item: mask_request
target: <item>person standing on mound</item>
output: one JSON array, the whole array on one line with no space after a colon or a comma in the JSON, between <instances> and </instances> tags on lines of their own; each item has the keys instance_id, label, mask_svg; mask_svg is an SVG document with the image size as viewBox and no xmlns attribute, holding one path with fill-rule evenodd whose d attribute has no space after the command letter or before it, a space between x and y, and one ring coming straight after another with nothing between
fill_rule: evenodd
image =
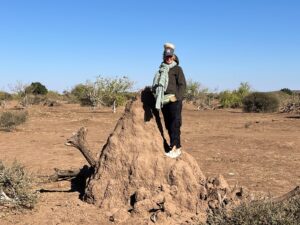
<instances>
[{"instance_id":1,"label":"person standing on mound","mask_svg":"<svg viewBox=\"0 0 300 225\"><path fill-rule=\"evenodd\" d=\"M182 122L182 116L181 116L183 96L186 90L186 82L184 74L182 69L179 65L179 61L178 57L174 54L175 48L174 44L169 43L164 44L163 61L160 66L159 71L155 75L153 82L153 88L154 94L156 101L155 108L162 111L165 123L165 126L168 132L170 139L169 152L165 153L168 157L175 158L181 154L180 129Z\"/></svg>"}]
</instances>

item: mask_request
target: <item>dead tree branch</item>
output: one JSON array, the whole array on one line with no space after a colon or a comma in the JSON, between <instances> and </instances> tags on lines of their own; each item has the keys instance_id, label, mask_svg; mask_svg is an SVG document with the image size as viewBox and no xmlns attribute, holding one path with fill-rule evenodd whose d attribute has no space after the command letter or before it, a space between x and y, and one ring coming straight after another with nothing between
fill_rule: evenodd
<instances>
[{"instance_id":1,"label":"dead tree branch","mask_svg":"<svg viewBox=\"0 0 300 225\"><path fill-rule=\"evenodd\" d=\"M297 187L285 194L281 196L277 197L273 199L272 198L272 202L273 202L277 203L282 202L289 199L294 197L295 196L300 195L300 186L297 186Z\"/></svg>"},{"instance_id":2,"label":"dead tree branch","mask_svg":"<svg viewBox=\"0 0 300 225\"><path fill-rule=\"evenodd\" d=\"M84 127L83 127L79 129L71 138L67 139L66 145L75 147L76 148L81 152L91 167L95 167L96 165L96 161L93 156L89 149L88 144L86 141L87 129Z\"/></svg>"},{"instance_id":3,"label":"dead tree branch","mask_svg":"<svg viewBox=\"0 0 300 225\"><path fill-rule=\"evenodd\" d=\"M74 170L62 170L55 168L55 173L49 177L49 180L55 182L55 181L70 180L76 177L80 173L80 169Z\"/></svg>"}]
</instances>

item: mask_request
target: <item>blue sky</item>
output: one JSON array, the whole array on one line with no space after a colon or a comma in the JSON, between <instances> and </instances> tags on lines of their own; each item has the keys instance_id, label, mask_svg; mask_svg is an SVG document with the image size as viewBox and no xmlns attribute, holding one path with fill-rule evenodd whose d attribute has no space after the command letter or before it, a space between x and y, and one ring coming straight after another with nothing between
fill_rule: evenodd
<instances>
[{"instance_id":1,"label":"blue sky","mask_svg":"<svg viewBox=\"0 0 300 225\"><path fill-rule=\"evenodd\" d=\"M219 91L237 88L241 82L249 82L254 90L263 91L278 90L282 88L299 89L300 75L300 1L284 0L219 0L153 1L131 0L110 1L92 0L81 1L71 0L0 0L0 89L7 89L18 81L25 83L40 81L50 89L58 91L69 90L76 84L95 79L97 75L110 76L127 76L134 81L136 90L151 84L154 74L160 65L164 42L173 42L176 46L176 51L187 79L197 81L211 90Z\"/></svg>"}]
</instances>

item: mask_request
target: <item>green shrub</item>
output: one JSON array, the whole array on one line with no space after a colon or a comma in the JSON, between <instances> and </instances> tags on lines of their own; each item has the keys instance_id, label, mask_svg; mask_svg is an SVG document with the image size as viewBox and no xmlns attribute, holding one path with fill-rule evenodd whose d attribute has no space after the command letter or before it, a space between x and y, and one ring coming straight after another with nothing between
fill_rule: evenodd
<instances>
[{"instance_id":1,"label":"green shrub","mask_svg":"<svg viewBox=\"0 0 300 225\"><path fill-rule=\"evenodd\" d=\"M46 95L48 91L46 87L42 84L39 82L32 82L27 88L26 86L25 92L26 94L41 95Z\"/></svg>"},{"instance_id":2,"label":"green shrub","mask_svg":"<svg viewBox=\"0 0 300 225\"><path fill-rule=\"evenodd\" d=\"M280 91L285 93L289 95L292 95L293 93L293 91L288 88L284 88L280 90Z\"/></svg>"},{"instance_id":3,"label":"green shrub","mask_svg":"<svg viewBox=\"0 0 300 225\"><path fill-rule=\"evenodd\" d=\"M0 91L0 100L12 100L13 98L14 97L10 94L6 92L2 91Z\"/></svg>"},{"instance_id":4,"label":"green shrub","mask_svg":"<svg viewBox=\"0 0 300 225\"><path fill-rule=\"evenodd\" d=\"M234 209L230 212L225 211L225 209L218 210L213 213L209 214L207 221L207 225L296 225L300 224L300 197L299 195L283 202L278 203L274 203L270 201L259 201L246 204L247 203L242 204Z\"/></svg>"},{"instance_id":5,"label":"green shrub","mask_svg":"<svg viewBox=\"0 0 300 225\"><path fill-rule=\"evenodd\" d=\"M13 129L17 126L25 122L27 119L28 114L27 111L18 111L10 112L12 111L8 111L1 113L0 118L0 127L1 129L5 129L9 131Z\"/></svg>"},{"instance_id":6,"label":"green shrub","mask_svg":"<svg viewBox=\"0 0 300 225\"><path fill-rule=\"evenodd\" d=\"M86 98L89 92L92 91L91 87L86 86L88 85L81 84L76 85L71 91L70 94L76 97L78 100Z\"/></svg>"},{"instance_id":7,"label":"green shrub","mask_svg":"<svg viewBox=\"0 0 300 225\"><path fill-rule=\"evenodd\" d=\"M223 108L235 108L239 107L242 103L242 99L240 98L236 92L226 91L224 91L220 93L219 96L220 103Z\"/></svg>"},{"instance_id":8,"label":"green shrub","mask_svg":"<svg viewBox=\"0 0 300 225\"><path fill-rule=\"evenodd\" d=\"M91 106L95 107L100 105L105 106L112 106L113 102L116 101L117 106L123 105L128 99L128 90L132 88L133 82L126 77L117 78L107 78L99 76L94 82L88 82L84 85L85 84L79 84L71 91L71 95L76 97L83 106Z\"/></svg>"},{"instance_id":9,"label":"green shrub","mask_svg":"<svg viewBox=\"0 0 300 225\"><path fill-rule=\"evenodd\" d=\"M188 80L187 82L187 86L186 91L184 95L184 99L188 102L191 102L199 108L203 107L204 108L211 108L215 107L213 105L214 100L217 98L217 95L213 93L209 93L209 92L208 88L204 88L200 83L192 80Z\"/></svg>"},{"instance_id":10,"label":"green shrub","mask_svg":"<svg viewBox=\"0 0 300 225\"><path fill-rule=\"evenodd\" d=\"M277 97L274 94L270 93L255 92L250 94L243 99L243 108L245 112L274 112L278 110L279 106L279 101Z\"/></svg>"},{"instance_id":11,"label":"green shrub","mask_svg":"<svg viewBox=\"0 0 300 225\"><path fill-rule=\"evenodd\" d=\"M250 92L250 85L246 82L242 82L239 87L238 89L231 91L226 91L220 92L219 97L220 103L223 108L235 108L242 107L243 103L243 98L249 94Z\"/></svg>"},{"instance_id":12,"label":"green shrub","mask_svg":"<svg viewBox=\"0 0 300 225\"><path fill-rule=\"evenodd\" d=\"M31 188L32 182L32 178L28 175L24 169L25 168L15 161L11 167L5 167L0 160L0 205L9 205L13 207L20 208L33 208L37 200L37 195L32 192Z\"/></svg>"}]
</instances>

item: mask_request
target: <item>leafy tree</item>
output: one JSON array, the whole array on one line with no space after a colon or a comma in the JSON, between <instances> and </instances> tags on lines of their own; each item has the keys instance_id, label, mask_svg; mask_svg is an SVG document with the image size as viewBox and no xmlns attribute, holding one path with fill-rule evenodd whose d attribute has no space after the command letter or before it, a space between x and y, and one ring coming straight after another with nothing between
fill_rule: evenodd
<instances>
[{"instance_id":1,"label":"leafy tree","mask_svg":"<svg viewBox=\"0 0 300 225\"><path fill-rule=\"evenodd\" d=\"M122 105L127 100L128 92L133 86L133 82L129 80L129 78L125 76L121 77L117 77L113 78L109 77L98 76L94 82L90 81L86 82L86 84L79 84L75 86L75 88L70 93L78 98L82 105L87 105L95 107L100 105L107 106L111 106L115 100L117 105Z\"/></svg>"},{"instance_id":2,"label":"leafy tree","mask_svg":"<svg viewBox=\"0 0 300 225\"><path fill-rule=\"evenodd\" d=\"M288 88L284 88L280 90L280 91L285 93L289 95L292 95L293 93L293 91Z\"/></svg>"},{"instance_id":3,"label":"leafy tree","mask_svg":"<svg viewBox=\"0 0 300 225\"><path fill-rule=\"evenodd\" d=\"M41 95L46 95L48 92L47 88L42 84L39 82L32 82L27 88L26 86L25 92L26 94Z\"/></svg>"}]
</instances>

